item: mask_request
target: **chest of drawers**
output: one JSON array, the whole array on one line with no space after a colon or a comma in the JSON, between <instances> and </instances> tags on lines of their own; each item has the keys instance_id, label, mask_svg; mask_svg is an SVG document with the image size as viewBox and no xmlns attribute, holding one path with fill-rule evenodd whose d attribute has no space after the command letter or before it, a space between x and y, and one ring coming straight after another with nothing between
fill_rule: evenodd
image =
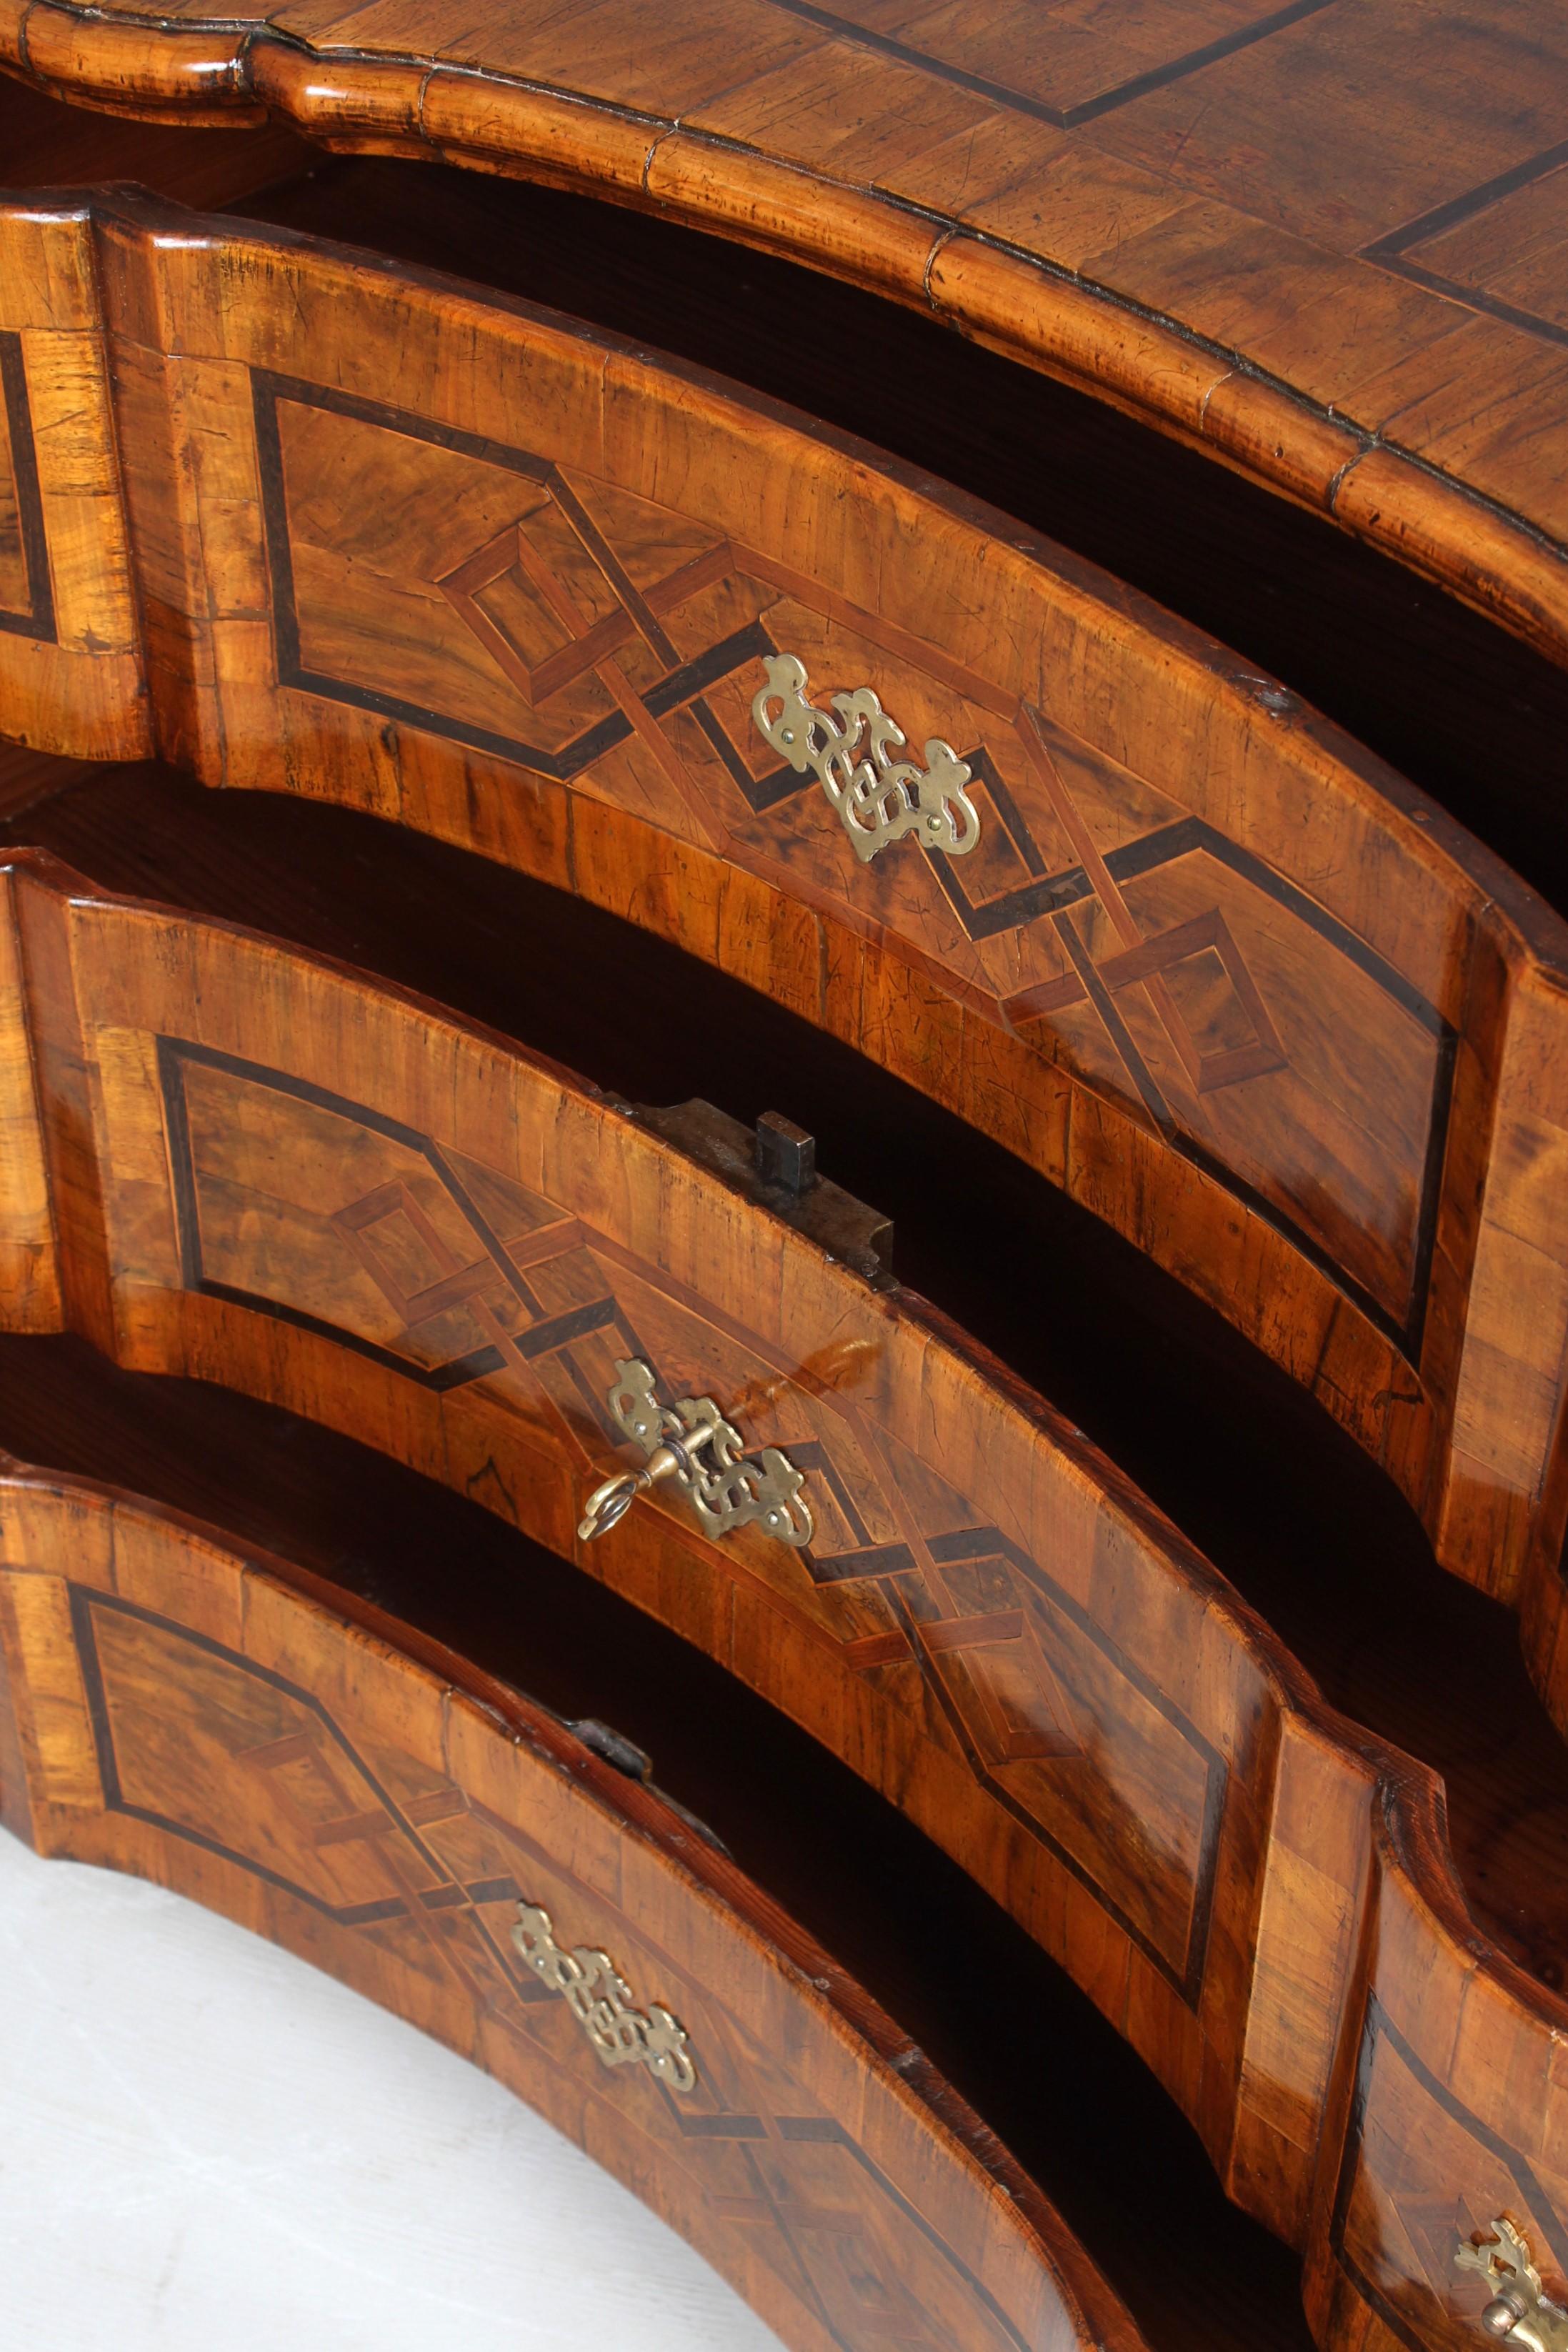
<instances>
[{"instance_id":1,"label":"chest of drawers","mask_svg":"<svg viewBox=\"0 0 1568 2352\"><path fill-rule=\"evenodd\" d=\"M1512 247L1475 227L1554 167L1452 153L1459 190L1375 236L1265 226L1296 186L1281 136L1266 205L1237 144L1193 142L1193 191L1092 123L1158 144L1187 83L1256 106L1271 73L1360 56L1338 5L1218 30L1166 60L1006 38L770 7L720 89L702 11L653 47L612 9L568 10L417 57L387 11L345 27L78 14L39 0L5 34L19 188L0 205L0 724L14 740L4 914L0 1318L19 1356L87 1342L120 1381L99 1460L37 1417L0 1440L107 1489L18 1471L5 1608L5 1817L44 1848L150 1870L298 1945L492 2064L655 2197L793 2344L1243 2342L1307 2324L1332 2349L1556 2339L1568 2168L1558 2056L1568 1836L1562 1415L1568 1310L1561 830L1536 767L1563 700L1552 473L1520 449L1552 410L1553 362L1498 358ZM801 1953L834 1919L778 1924L755 1888L673 1866L685 1834L537 1710L505 1748L485 1613L438 1657L419 1579L369 1625L305 1506L253 1559L237 1473L204 1532L124 1474L127 1421L172 1375L254 1398L469 1499L688 1643L836 1757L991 1896L1188 2120L1231 2204L1294 2250L1284 2308L1240 2220L1157 2294L1097 2218L988 2165L982 2126L900 2059L896 2030ZM371 1841L410 1917L455 1906L454 1991L437 2001L413 1949L367 1958L346 1885L256 1877L283 1831L253 1754L319 1778L323 1741L415 1804ZM718 2227L752 2191L680 2157L685 2045L810 2050L789 2084L722 2078L725 2116L791 2119L769 2220L815 2283L804 2297ZM1080 544L1147 531L1165 607L989 503L1050 423L1098 459ZM615 1956L615 2098L557 2088L566 2058L595 2065L570 1994L601 1938ZM548 1901L492 1853L457 1864L426 1826L484 1813L487 1838L531 1840ZM565 1774L615 1861L584 1880L552 1793ZM322 146L479 166L531 188L361 161L310 170ZM444 1678L478 1706L460 1755L438 1727ZM857 438L883 369L899 457ZM1302 685L1416 772L1415 782L1311 706ZM886 1207L916 1247L920 1292L894 1277ZM879 2184L863 2213L828 2177L846 2161ZM1546 55L1523 40L1494 69L1509 90ZM1488 742L1496 726L1495 811L1463 731ZM980 2047L1002 2030L1003 1993L965 2020ZM1438 99L1394 74L1430 138Z\"/></svg>"}]
</instances>

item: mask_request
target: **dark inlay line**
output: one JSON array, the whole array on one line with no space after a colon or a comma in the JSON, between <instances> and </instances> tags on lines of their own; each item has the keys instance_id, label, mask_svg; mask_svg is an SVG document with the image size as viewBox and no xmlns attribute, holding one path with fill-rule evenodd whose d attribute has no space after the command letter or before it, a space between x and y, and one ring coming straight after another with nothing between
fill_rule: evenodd
<instances>
[{"instance_id":1,"label":"dark inlay line","mask_svg":"<svg viewBox=\"0 0 1568 2352\"><path fill-rule=\"evenodd\" d=\"M790 1458L797 1466L814 1470L829 1487L852 1537L858 1558L872 1546L872 1538L851 1487L837 1466L828 1447L819 1439L796 1440L789 1447ZM801 1557L815 1575L819 1568L830 1573L829 1563L816 1560L810 1547ZM881 1549L904 1554L905 1547L895 1545Z\"/></svg>"},{"instance_id":2,"label":"dark inlay line","mask_svg":"<svg viewBox=\"0 0 1568 2352\"><path fill-rule=\"evenodd\" d=\"M442 1365L429 1367L383 1346L342 1325L335 1324L289 1305L208 1277L192 1286L201 1295L291 1326L345 1348L434 1393L444 1393L504 1370L507 1360L500 1349L491 1343Z\"/></svg>"},{"instance_id":3,"label":"dark inlay line","mask_svg":"<svg viewBox=\"0 0 1568 2352\"><path fill-rule=\"evenodd\" d=\"M185 1822L128 1801L120 1782L110 1714L97 1643L93 1612L118 1612L168 1634L288 1697L319 1721L341 1757L369 1788L391 1824L416 1852L433 1881L450 1885L505 1982L524 2000L535 1998L461 1884L399 1805L375 1770L317 1696L261 1662L229 1648L211 1636L119 1595L71 1583L68 1591L74 1637L88 1696L107 1806L211 1853L298 1900L341 1927L355 1927L413 1915L413 1903L396 1896L350 1906L335 1905L256 1859ZM434 1890L425 1889L416 1897L421 1908L431 1906Z\"/></svg>"},{"instance_id":4,"label":"dark inlay line","mask_svg":"<svg viewBox=\"0 0 1568 2352\"><path fill-rule=\"evenodd\" d=\"M1025 2338L989 2285L974 2271L959 2263L957 2256L925 2212L902 2191L853 2137L828 2120L824 2128L815 2118L779 2119L781 2138L838 2143L939 2255L962 2271L967 2282L1017 2352L1030 2352Z\"/></svg>"},{"instance_id":5,"label":"dark inlay line","mask_svg":"<svg viewBox=\"0 0 1568 2352\"><path fill-rule=\"evenodd\" d=\"M11 452L12 475L30 605L25 614L0 609L0 630L47 642L57 642L49 562L23 345L19 332L0 332L0 397L5 404Z\"/></svg>"},{"instance_id":6,"label":"dark inlay line","mask_svg":"<svg viewBox=\"0 0 1568 2352\"><path fill-rule=\"evenodd\" d=\"M284 1695L320 1723L340 1753L370 1788L392 1824L409 1840L435 1881L450 1877L444 1866L406 1818L319 1698L272 1669L211 1637L123 1597L72 1582L68 1589L74 1639L91 1723L107 1811L142 1822L229 1862L342 1925L409 1916L409 1903L396 1896L352 1906L340 1906L187 1822L131 1801L125 1793L94 1622L94 1612L122 1615L172 1637L238 1673Z\"/></svg>"},{"instance_id":7,"label":"dark inlay line","mask_svg":"<svg viewBox=\"0 0 1568 2352\"><path fill-rule=\"evenodd\" d=\"M1371 2100L1373 2074L1378 2047L1385 2042L1429 2098L1472 2143L1479 2142L1508 2174L1527 2204L1529 2218L1548 2240L1559 2268L1568 2270L1568 2230L1537 2175L1521 2150L1501 2137L1429 2070L1374 1992L1367 1995L1357 2067L1354 2107L1356 2128L1346 2134L1331 2221L1330 2244L1341 2265L1365 2301L1408 2352L1427 2352L1432 2339L1424 2327L1417 2334L1380 2282L1370 2279L1355 2258L1347 2234L1351 2208L1365 2158L1364 2128Z\"/></svg>"},{"instance_id":8,"label":"dark inlay line","mask_svg":"<svg viewBox=\"0 0 1568 2352\"><path fill-rule=\"evenodd\" d=\"M349 1347L385 1368L441 1393L503 1369L506 1359L492 1344L441 1366L428 1367L349 1329L325 1321L294 1307L211 1278L205 1273L200 1223L199 1197L183 1077L184 1065L191 1060L294 1096L313 1105L350 1116L429 1158L425 1139L360 1106L350 1106L285 1074L267 1071L189 1042L159 1036L157 1049L183 1282L188 1290L283 1321Z\"/></svg>"},{"instance_id":9,"label":"dark inlay line","mask_svg":"<svg viewBox=\"0 0 1568 2352\"><path fill-rule=\"evenodd\" d=\"M1159 1089L1092 958L1070 913L1063 915L1056 929L1084 989L1157 1131L1168 1143L1176 1140L1176 1126Z\"/></svg>"},{"instance_id":10,"label":"dark inlay line","mask_svg":"<svg viewBox=\"0 0 1568 2352\"><path fill-rule=\"evenodd\" d=\"M1034 117L1058 128L1070 128L1104 115L1156 89L1163 88L1336 4L1336 0L1293 0L1266 17L1110 88L1095 97L1064 108L954 64L893 37L874 31L809 0L773 0L773 5L851 42L924 71L952 86L966 89L1008 110Z\"/></svg>"},{"instance_id":11,"label":"dark inlay line","mask_svg":"<svg viewBox=\"0 0 1568 2352\"><path fill-rule=\"evenodd\" d=\"M1358 968L1436 1039L1450 1034L1443 1015L1397 968L1321 903L1263 858L1199 817L1187 817L1107 853L1106 866L1117 881L1137 877L1195 848L1205 851L1270 897Z\"/></svg>"},{"instance_id":12,"label":"dark inlay line","mask_svg":"<svg viewBox=\"0 0 1568 2352\"><path fill-rule=\"evenodd\" d=\"M1334 5L1336 0L1293 0L1254 24L1181 56L1166 66L1154 68L1066 111L1063 121L1068 128L1099 118L1155 89L1164 88L1207 66L1252 47L1271 36Z\"/></svg>"},{"instance_id":13,"label":"dark inlay line","mask_svg":"<svg viewBox=\"0 0 1568 2352\"><path fill-rule=\"evenodd\" d=\"M1377 261L1398 256L1481 213L1500 199L1526 186L1568 161L1568 140L1564 140L1469 190L1434 207L1413 220L1387 232L1360 248L1358 257Z\"/></svg>"},{"instance_id":14,"label":"dark inlay line","mask_svg":"<svg viewBox=\"0 0 1568 2352\"><path fill-rule=\"evenodd\" d=\"M554 470L551 462L541 456L418 414L313 382L255 368L252 374L256 412L282 402L330 412L491 464L546 487Z\"/></svg>"},{"instance_id":15,"label":"dark inlay line","mask_svg":"<svg viewBox=\"0 0 1568 2352\"><path fill-rule=\"evenodd\" d=\"M616 1324L620 1315L615 1299L607 1297L578 1308L563 1312L516 1336L513 1342L527 1359L551 1353L589 1334Z\"/></svg>"},{"instance_id":16,"label":"dark inlay line","mask_svg":"<svg viewBox=\"0 0 1568 2352\"><path fill-rule=\"evenodd\" d=\"M278 420L279 403L319 408L493 464L547 487L559 500L564 492L553 467L534 454L444 425L409 411L255 370L253 386L258 469L271 588L278 683L396 720L503 759L557 782L570 782L632 734L632 720L622 711L612 712L558 751L412 702L400 696L313 670L304 661L293 567L285 467ZM745 663L776 649L760 622L752 622L676 668L641 698L652 716L658 719L694 699Z\"/></svg>"},{"instance_id":17,"label":"dark inlay line","mask_svg":"<svg viewBox=\"0 0 1568 2352\"><path fill-rule=\"evenodd\" d=\"M1047 872L1045 859L1010 790L984 744L966 757L976 778L983 782L998 810L1004 828L1033 880L1043 878Z\"/></svg>"},{"instance_id":18,"label":"dark inlay line","mask_svg":"<svg viewBox=\"0 0 1568 2352\"><path fill-rule=\"evenodd\" d=\"M1568 349L1568 329L1487 291L1429 269L1417 263L1395 255L1384 263L1388 271L1464 306L1519 328L1539 339ZM1397 446L1397 435L1387 436L1390 446Z\"/></svg>"},{"instance_id":19,"label":"dark inlay line","mask_svg":"<svg viewBox=\"0 0 1568 2352\"><path fill-rule=\"evenodd\" d=\"M757 2116L720 2114L674 2116L674 2120L683 2137L717 2139L761 2139L768 2137L767 2127ZM780 2136L788 2137L789 2134L780 2121Z\"/></svg>"},{"instance_id":20,"label":"dark inlay line","mask_svg":"<svg viewBox=\"0 0 1568 2352\"><path fill-rule=\"evenodd\" d=\"M651 716L662 718L728 676L744 663L777 650L761 621L753 621L705 650L649 688L641 697Z\"/></svg>"},{"instance_id":21,"label":"dark inlay line","mask_svg":"<svg viewBox=\"0 0 1568 2352\"><path fill-rule=\"evenodd\" d=\"M814 1581L819 1584L873 1579L883 1576L906 1574L915 1570L915 1563L908 1547L896 1541L859 1550L823 1557L809 1553L804 1556ZM792 1458L797 1458L802 1449L796 1447L791 1450Z\"/></svg>"},{"instance_id":22,"label":"dark inlay line","mask_svg":"<svg viewBox=\"0 0 1568 2352\"><path fill-rule=\"evenodd\" d=\"M1057 1610L1101 1654L1110 1667L1163 1717L1204 1767L1206 1795L1196 1866L1186 1876L1189 1907L1184 1949L1178 1963L1127 1910L1066 1843L1017 1795L981 1751L923 1636L928 1627L914 1612L899 1583L890 1579L881 1588L930 1692L980 1785L1087 1893L1195 2014L1202 1997L1219 1859L1219 1846L1228 1772L1225 1760L1180 1708L1033 1558L994 1528L965 1530L957 1540L967 1545L989 1537L988 1550L970 1552L969 1557L1000 1557L1019 1574L1033 1609Z\"/></svg>"}]
</instances>

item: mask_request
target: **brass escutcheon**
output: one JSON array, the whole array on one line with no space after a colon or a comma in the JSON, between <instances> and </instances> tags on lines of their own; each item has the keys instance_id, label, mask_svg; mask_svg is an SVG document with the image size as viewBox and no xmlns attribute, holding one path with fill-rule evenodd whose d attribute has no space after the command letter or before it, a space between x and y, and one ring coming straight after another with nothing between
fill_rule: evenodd
<instances>
[{"instance_id":1,"label":"brass escutcheon","mask_svg":"<svg viewBox=\"0 0 1568 2352\"><path fill-rule=\"evenodd\" d=\"M888 845L915 833L925 847L956 856L974 849L980 835L980 816L966 793L974 771L940 738L926 740L925 767L895 756L907 744L904 732L883 710L875 691L866 687L831 696L834 716L810 701L806 668L797 656L781 653L762 657L767 682L751 703L753 719L763 738L799 772L814 772L862 862L868 862Z\"/></svg>"},{"instance_id":2,"label":"brass escutcheon","mask_svg":"<svg viewBox=\"0 0 1568 2352\"><path fill-rule=\"evenodd\" d=\"M1493 2339L1517 2347L1517 2352L1568 2352L1568 2311L1545 2296L1540 2273L1531 2258L1528 2242L1512 2223L1500 2216L1490 2223L1489 2239L1479 2244L1462 2240L1454 2254L1455 2270L1478 2273L1494 2294L1479 2315L1479 2325Z\"/></svg>"},{"instance_id":3,"label":"brass escutcheon","mask_svg":"<svg viewBox=\"0 0 1568 2352\"><path fill-rule=\"evenodd\" d=\"M616 1525L637 1497L671 1478L689 1496L705 1532L717 1538L753 1522L792 1548L809 1544L814 1530L812 1513L800 1496L805 1478L777 1448L767 1447L755 1458L747 1455L740 1434L707 1397L682 1399L672 1409L657 1402L651 1368L637 1359L616 1361L616 1381L606 1397L612 1418L647 1457L640 1469L617 1472L602 1481L587 1499L578 1531L580 1540L592 1540Z\"/></svg>"}]
</instances>

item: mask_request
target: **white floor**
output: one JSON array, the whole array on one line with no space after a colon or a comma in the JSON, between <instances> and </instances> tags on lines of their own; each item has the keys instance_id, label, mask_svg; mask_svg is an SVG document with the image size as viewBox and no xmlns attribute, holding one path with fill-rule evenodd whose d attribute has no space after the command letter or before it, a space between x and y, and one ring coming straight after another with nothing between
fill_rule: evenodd
<instances>
[{"instance_id":1,"label":"white floor","mask_svg":"<svg viewBox=\"0 0 1568 2352\"><path fill-rule=\"evenodd\" d=\"M777 2341L697 2257L596 2167L479 2072L305 1965L176 1897L103 1872L37 1858L0 1832L0 2347L9 2352L778 2352Z\"/></svg>"}]
</instances>

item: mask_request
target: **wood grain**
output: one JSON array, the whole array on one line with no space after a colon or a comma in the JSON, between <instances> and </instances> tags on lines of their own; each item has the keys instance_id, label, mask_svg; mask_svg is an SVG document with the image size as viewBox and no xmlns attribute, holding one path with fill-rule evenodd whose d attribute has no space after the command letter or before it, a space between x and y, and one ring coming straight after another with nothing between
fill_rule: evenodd
<instances>
[{"instance_id":1,"label":"wood grain","mask_svg":"<svg viewBox=\"0 0 1568 2352\"><path fill-rule=\"evenodd\" d=\"M1552 2244L1564 2189L1553 2055L1568 2011L1479 1933L1452 1875L1436 1780L1344 1723L1207 1566L1091 1448L908 1294L871 1283L557 1069L385 988L227 928L104 898L37 853L10 866L67 1318L126 1364L224 1381L340 1427L467 1493L562 1552L572 1549L573 1497L611 1449L595 1408L607 1355L643 1350L674 1392L708 1390L808 1470L820 1535L804 1557L752 1530L716 1545L673 1508L640 1508L581 1563L716 1656L887 1791L1000 1899L1113 2020L1195 2121L1232 2196L1306 2252L1310 2306L1324 2344L1371 2342L1396 2322L1441 2345L1469 2305L1449 2277L1454 2215L1481 2210L1508 2165L1535 2235ZM1448 2118L1441 2134L1406 2128L1406 2076Z\"/></svg>"},{"instance_id":2,"label":"wood grain","mask_svg":"<svg viewBox=\"0 0 1568 2352\"><path fill-rule=\"evenodd\" d=\"M1563 659L1568 651L1568 520L1562 462L1561 121L1568 49L1552 16L1487 0L1432 12L1413 0L1367 10L1302 0L1281 8L1151 6L1123 12L823 8L793 0L679 0L651 36L644 10L622 5L497 6L483 20L380 0L347 11L302 0L264 20L49 0L5 0L0 62L61 96L161 121L256 125L270 113L331 148L400 153L591 190L852 278L1037 368L1092 390L1388 551Z\"/></svg>"},{"instance_id":3,"label":"wood grain","mask_svg":"<svg viewBox=\"0 0 1568 2352\"><path fill-rule=\"evenodd\" d=\"M440 1646L297 1567L234 1551L217 1532L114 1489L26 1470L5 1456L0 1482L0 1819L43 1853L134 1872L204 1902L340 1977L486 2067L609 2168L699 2247L791 2347L870 2352L891 2339L947 2352L1147 2344L1047 2201L862 1990L653 1790L627 1780L550 1715ZM562 1945L607 1949L636 1996L674 2011L687 2036L697 2080L678 2095L637 2065L605 2070L566 2003L515 1956L511 1934L522 1904L543 1906Z\"/></svg>"},{"instance_id":4,"label":"wood grain","mask_svg":"<svg viewBox=\"0 0 1568 2352\"><path fill-rule=\"evenodd\" d=\"M1285 1375L1103 1223L953 1116L756 992L578 898L414 833L296 797L214 794L164 769L64 769L60 790L12 824L12 843L45 846L105 887L266 929L315 953L344 958L597 1077L612 1095L670 1104L707 1093L748 1130L766 1111L788 1107L818 1138L819 1166L893 1220L895 1270L1092 1438L1240 1591L1340 1709L1445 1779L1453 1850L1469 1904L1489 1934L1542 1981L1561 1990L1568 1932L1568 1750L1530 1687L1513 1618L1469 1584L1441 1574L1412 1514L1380 1472ZM61 1454L58 1419L20 1420L13 1387L0 1439L28 1456L147 1486L153 1433L111 1456L114 1426L78 1402L85 1451ZM337 1570L306 1544L309 1523L253 1521L232 1481L214 1491L155 1490L289 1555ZM476 1614L444 1637L483 1658L486 1620ZM831 1942L836 1911L815 1912L797 1883L791 1899ZM659 1006L657 1025L628 1027L627 1003ZM461 1541L430 1538L438 1549L473 1553L473 1519ZM416 1576L396 1609L421 1617ZM1002 2132L1040 2171L1013 2119ZM660 1754L671 1735L658 1724L643 1741ZM735 1845L743 1824L725 1807L725 1834ZM772 1885L782 1865L776 1855L758 1874ZM537 1601L540 1555L525 1570ZM998 2084L974 2102L991 2115ZM73 1356L81 1386L93 1359ZM911 2015L904 1991L887 2005Z\"/></svg>"},{"instance_id":5,"label":"wood grain","mask_svg":"<svg viewBox=\"0 0 1568 2352\"><path fill-rule=\"evenodd\" d=\"M135 756L152 746L101 321L92 291L92 232L87 206L59 205L51 236L44 246L27 226L8 214L0 223L0 631L7 731L33 744L86 758Z\"/></svg>"},{"instance_id":6,"label":"wood grain","mask_svg":"<svg viewBox=\"0 0 1568 2352\"><path fill-rule=\"evenodd\" d=\"M960 1110L1212 1301L1344 1423L1417 1507L1448 1565L1524 1610L1542 1684L1567 1720L1557 1559L1568 1500L1559 1430L1568 1305L1568 1245L1541 1177L1555 1117L1530 1074L1553 1049L1568 934L1473 842L1287 693L1051 547L866 450L559 318L277 234L197 223L127 199L99 208L96 241L155 720L162 748L212 782L329 797L507 860L711 957ZM804 656L820 692L871 682L915 742L940 735L975 765L983 842L962 862L899 848L862 867L812 783L779 764L748 717L769 647ZM79 215L31 205L15 221L57 270L78 268Z\"/></svg>"}]
</instances>

